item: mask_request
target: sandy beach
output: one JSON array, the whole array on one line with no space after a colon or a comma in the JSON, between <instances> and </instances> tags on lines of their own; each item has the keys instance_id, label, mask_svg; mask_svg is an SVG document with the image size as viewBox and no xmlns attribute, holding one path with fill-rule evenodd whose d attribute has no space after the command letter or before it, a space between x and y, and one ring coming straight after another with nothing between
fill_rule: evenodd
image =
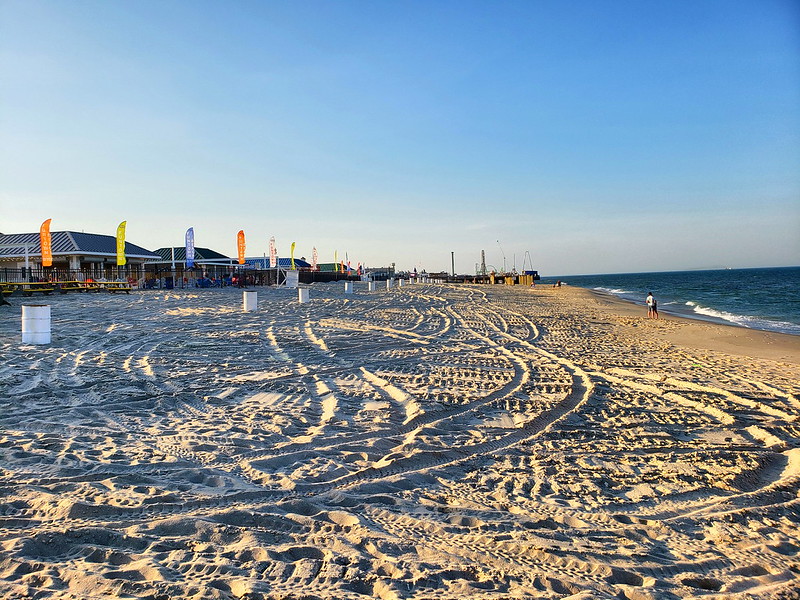
<instances>
[{"instance_id":1,"label":"sandy beach","mask_svg":"<svg viewBox=\"0 0 800 600\"><path fill-rule=\"evenodd\" d=\"M575 288L416 284L370 292L362 282L348 295L340 283L310 285L311 302L299 304L296 290L258 288L258 311L243 312L241 289L146 291L128 295L74 294L31 299L13 297L0 313L0 598L295 599L621 598L630 600L706 598L779 599L800 598L800 338L663 316L659 321L645 319L646 309ZM37 346L20 343L21 303L51 304L52 344Z\"/></svg>"}]
</instances>

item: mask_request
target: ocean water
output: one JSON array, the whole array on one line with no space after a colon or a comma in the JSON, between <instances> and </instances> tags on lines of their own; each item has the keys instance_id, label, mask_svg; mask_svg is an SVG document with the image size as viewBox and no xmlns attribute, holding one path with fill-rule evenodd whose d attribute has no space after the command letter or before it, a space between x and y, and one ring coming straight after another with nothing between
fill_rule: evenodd
<instances>
[{"instance_id":1,"label":"ocean water","mask_svg":"<svg viewBox=\"0 0 800 600\"><path fill-rule=\"evenodd\" d=\"M800 267L738 269L668 272L549 277L541 279L543 285L551 285L558 279L567 284L601 291L641 305L646 316L645 298L651 290L658 302L659 312L730 324L749 328L800 335Z\"/></svg>"}]
</instances>

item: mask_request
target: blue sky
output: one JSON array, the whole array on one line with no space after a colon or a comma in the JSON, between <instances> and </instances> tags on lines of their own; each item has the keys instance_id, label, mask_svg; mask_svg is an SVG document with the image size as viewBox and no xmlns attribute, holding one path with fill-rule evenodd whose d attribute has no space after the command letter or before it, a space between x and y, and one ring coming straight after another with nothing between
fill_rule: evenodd
<instances>
[{"instance_id":1,"label":"blue sky","mask_svg":"<svg viewBox=\"0 0 800 600\"><path fill-rule=\"evenodd\" d=\"M151 249L182 244L187 227L194 227L197 245L235 256L237 231L245 229L248 255L266 254L271 235L285 257L294 240L299 258L317 248L322 262L342 255L375 267L395 262L400 269L449 270L453 251L458 272L473 272L483 249L490 266L532 266L546 275L800 264L800 4L795 1L461 1L335 2L0 1L0 232L33 232L50 217L53 229L114 234L119 222L126 219L128 240Z\"/></svg>"}]
</instances>

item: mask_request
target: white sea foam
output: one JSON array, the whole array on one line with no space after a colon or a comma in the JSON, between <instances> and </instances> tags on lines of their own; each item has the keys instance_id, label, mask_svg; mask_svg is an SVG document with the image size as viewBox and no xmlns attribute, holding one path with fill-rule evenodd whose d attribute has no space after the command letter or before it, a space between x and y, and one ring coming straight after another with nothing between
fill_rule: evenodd
<instances>
[{"instance_id":1,"label":"white sea foam","mask_svg":"<svg viewBox=\"0 0 800 600\"><path fill-rule=\"evenodd\" d=\"M621 296L625 295L634 294L634 292L627 290L616 288L595 287L594 289L601 292Z\"/></svg>"},{"instance_id":2,"label":"white sea foam","mask_svg":"<svg viewBox=\"0 0 800 600\"><path fill-rule=\"evenodd\" d=\"M746 327L752 327L749 323L755 320L753 317L749 317L728 312L705 307L692 302L687 302L687 305L692 306L695 313L720 319L731 322Z\"/></svg>"},{"instance_id":3,"label":"white sea foam","mask_svg":"<svg viewBox=\"0 0 800 600\"><path fill-rule=\"evenodd\" d=\"M747 328L759 329L763 330L797 334L800 333L800 326L793 323L781 321L775 321L752 316L735 314L731 312L704 307L692 301L685 303L693 307L693 312L697 314L722 320Z\"/></svg>"}]
</instances>

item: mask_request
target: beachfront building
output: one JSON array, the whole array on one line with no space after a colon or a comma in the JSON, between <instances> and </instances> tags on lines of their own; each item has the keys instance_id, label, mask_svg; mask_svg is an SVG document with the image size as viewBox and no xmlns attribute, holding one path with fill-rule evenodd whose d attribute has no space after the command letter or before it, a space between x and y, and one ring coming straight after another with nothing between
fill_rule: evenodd
<instances>
[{"instance_id":1,"label":"beachfront building","mask_svg":"<svg viewBox=\"0 0 800 600\"><path fill-rule=\"evenodd\" d=\"M375 281L384 281L389 279L393 279L397 276L394 263L391 266L387 267L366 268L364 272L366 278Z\"/></svg>"},{"instance_id":2,"label":"beachfront building","mask_svg":"<svg viewBox=\"0 0 800 600\"><path fill-rule=\"evenodd\" d=\"M297 279L299 283L309 283L331 281L346 279L346 275L332 272L322 274L319 270L319 265L315 268L303 257L294 259L294 269L292 269L292 259L277 257L277 268L270 268L270 261L268 257L258 257L256 258L246 258L245 267L255 270L251 276L256 281L262 281L270 285L281 285L286 282L288 272L297 270Z\"/></svg>"},{"instance_id":3,"label":"beachfront building","mask_svg":"<svg viewBox=\"0 0 800 600\"><path fill-rule=\"evenodd\" d=\"M184 270L186 263L186 249L184 245L179 247L161 247L154 252L158 255L158 260L150 261L148 265L152 270L169 271ZM231 267L236 261L231 258L213 250L207 248L195 247L194 263L196 269L202 270L206 267Z\"/></svg>"},{"instance_id":4,"label":"beachfront building","mask_svg":"<svg viewBox=\"0 0 800 600\"><path fill-rule=\"evenodd\" d=\"M194 265L191 269L186 266L186 247L166 247L157 249L158 259L147 263L147 275L144 287L215 287L241 281L249 285L274 285L285 280L285 272L291 270L291 258L278 258L278 268L271 268L269 257L245 257L245 264L239 264L238 259L229 257L207 248L195 247ZM311 271L311 265L304 258L294 259L295 270L305 272ZM306 277L300 280L306 283Z\"/></svg>"},{"instance_id":5,"label":"beachfront building","mask_svg":"<svg viewBox=\"0 0 800 600\"><path fill-rule=\"evenodd\" d=\"M125 241L126 266L117 266L117 240L115 236L71 231L51 231L52 267L43 267L40 233L0 234L0 278L5 281L55 280L60 281L94 279L140 278L145 262L159 257L141 246Z\"/></svg>"},{"instance_id":6,"label":"beachfront building","mask_svg":"<svg viewBox=\"0 0 800 600\"><path fill-rule=\"evenodd\" d=\"M256 269L265 270L270 268L270 259L267 257L258 257L256 258L245 258L245 264L251 266ZM278 268L285 271L291 269L291 258L282 258L278 257L277 262ZM303 258L294 259L295 269L303 269L310 270L312 265Z\"/></svg>"},{"instance_id":7,"label":"beachfront building","mask_svg":"<svg viewBox=\"0 0 800 600\"><path fill-rule=\"evenodd\" d=\"M268 257L246 257L244 265L240 265L237 259L229 257L207 248L195 247L194 266L195 271L213 272L219 270L227 272L237 269L248 269L265 270L270 269L270 262ZM160 259L147 263L156 270L181 272L186 269L186 247L165 247L154 251L159 255ZM283 270L291 269L291 258L278 258L278 267ZM296 269L310 269L311 265L303 258L294 260Z\"/></svg>"},{"instance_id":8,"label":"beachfront building","mask_svg":"<svg viewBox=\"0 0 800 600\"><path fill-rule=\"evenodd\" d=\"M158 258L147 262L146 267L146 274L143 286L149 288L195 287L198 280L210 279L222 281L230 277L237 263L234 259L208 248L194 247L194 265L189 269L186 264L186 249L184 245L177 247L162 247L154 251Z\"/></svg>"}]
</instances>

